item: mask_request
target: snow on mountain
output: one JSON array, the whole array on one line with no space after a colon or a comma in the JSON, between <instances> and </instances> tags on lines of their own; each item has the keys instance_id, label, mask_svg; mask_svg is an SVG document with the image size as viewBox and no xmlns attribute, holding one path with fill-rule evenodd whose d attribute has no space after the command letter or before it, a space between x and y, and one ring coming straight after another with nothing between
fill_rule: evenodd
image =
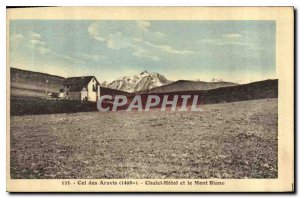
<instances>
[{"instance_id":1,"label":"snow on mountain","mask_svg":"<svg viewBox=\"0 0 300 198\"><path fill-rule=\"evenodd\" d=\"M146 71L144 71L139 74L131 76L125 76L120 78L106 85L108 86L106 87L110 88L128 92L130 92L130 93L139 91L144 90L148 90L153 88L171 83L171 81L167 80L164 76L157 73L150 73Z\"/></svg>"},{"instance_id":2,"label":"snow on mountain","mask_svg":"<svg viewBox=\"0 0 300 198\"><path fill-rule=\"evenodd\" d=\"M211 82L226 82L224 80L219 78L220 79L216 78L212 78Z\"/></svg>"}]
</instances>

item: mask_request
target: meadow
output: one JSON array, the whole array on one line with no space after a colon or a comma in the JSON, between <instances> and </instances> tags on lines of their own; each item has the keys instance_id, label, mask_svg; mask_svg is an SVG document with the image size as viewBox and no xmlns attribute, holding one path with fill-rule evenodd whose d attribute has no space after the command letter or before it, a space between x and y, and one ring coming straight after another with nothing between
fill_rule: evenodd
<instances>
[{"instance_id":1,"label":"meadow","mask_svg":"<svg viewBox=\"0 0 300 198\"><path fill-rule=\"evenodd\" d=\"M10 125L10 173L12 179L34 179L89 178L129 178L134 179L145 178L233 178L237 179L248 178L277 178L278 162L278 125L277 98L264 99L215 104L207 104L202 106L202 112L162 112L155 110L148 112L127 112L123 111L111 112L87 112L35 115L11 116Z\"/></svg>"}]
</instances>

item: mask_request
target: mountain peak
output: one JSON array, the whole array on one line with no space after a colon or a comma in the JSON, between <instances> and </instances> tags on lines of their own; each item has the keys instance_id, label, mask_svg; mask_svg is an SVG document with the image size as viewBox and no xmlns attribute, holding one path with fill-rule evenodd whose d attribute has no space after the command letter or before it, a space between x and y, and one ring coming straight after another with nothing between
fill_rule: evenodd
<instances>
[{"instance_id":1,"label":"mountain peak","mask_svg":"<svg viewBox=\"0 0 300 198\"><path fill-rule=\"evenodd\" d=\"M140 75L149 74L147 70L145 70L141 72Z\"/></svg>"}]
</instances>

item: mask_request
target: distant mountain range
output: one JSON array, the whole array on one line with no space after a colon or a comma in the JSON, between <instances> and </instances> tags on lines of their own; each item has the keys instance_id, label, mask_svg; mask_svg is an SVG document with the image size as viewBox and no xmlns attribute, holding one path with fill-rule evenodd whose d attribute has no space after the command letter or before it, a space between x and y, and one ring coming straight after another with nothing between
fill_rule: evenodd
<instances>
[{"instance_id":1,"label":"distant mountain range","mask_svg":"<svg viewBox=\"0 0 300 198\"><path fill-rule=\"evenodd\" d=\"M115 89L128 92L131 93L140 91L144 90L148 90L157 87L161 86L166 85L172 82L172 81L167 80L163 75L156 73L150 73L146 71L144 71L136 75L130 76L125 76L118 79L108 84L104 85L105 86L109 88Z\"/></svg>"},{"instance_id":2,"label":"distant mountain range","mask_svg":"<svg viewBox=\"0 0 300 198\"><path fill-rule=\"evenodd\" d=\"M161 93L178 91L195 90L204 90L213 89L221 87L231 86L238 85L235 83L225 82L220 79L217 80L215 79L211 82L196 81L180 80L174 82L167 79L162 75L158 73L152 73L144 71L136 75L130 76L125 76L118 79L110 83L104 82L100 84L106 87L123 91L131 93L139 93L137 94L146 93Z\"/></svg>"}]
</instances>

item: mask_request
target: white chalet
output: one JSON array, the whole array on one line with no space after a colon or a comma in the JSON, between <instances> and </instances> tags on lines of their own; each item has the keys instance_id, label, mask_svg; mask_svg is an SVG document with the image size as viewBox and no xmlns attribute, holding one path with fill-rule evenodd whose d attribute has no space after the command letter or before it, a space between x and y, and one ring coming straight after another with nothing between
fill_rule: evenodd
<instances>
[{"instance_id":1,"label":"white chalet","mask_svg":"<svg viewBox=\"0 0 300 198\"><path fill-rule=\"evenodd\" d=\"M60 97L70 100L87 101L92 101L97 102L100 97L100 84L94 76L85 76L81 77L74 77L66 78L63 84L63 89L60 90Z\"/></svg>"}]
</instances>

